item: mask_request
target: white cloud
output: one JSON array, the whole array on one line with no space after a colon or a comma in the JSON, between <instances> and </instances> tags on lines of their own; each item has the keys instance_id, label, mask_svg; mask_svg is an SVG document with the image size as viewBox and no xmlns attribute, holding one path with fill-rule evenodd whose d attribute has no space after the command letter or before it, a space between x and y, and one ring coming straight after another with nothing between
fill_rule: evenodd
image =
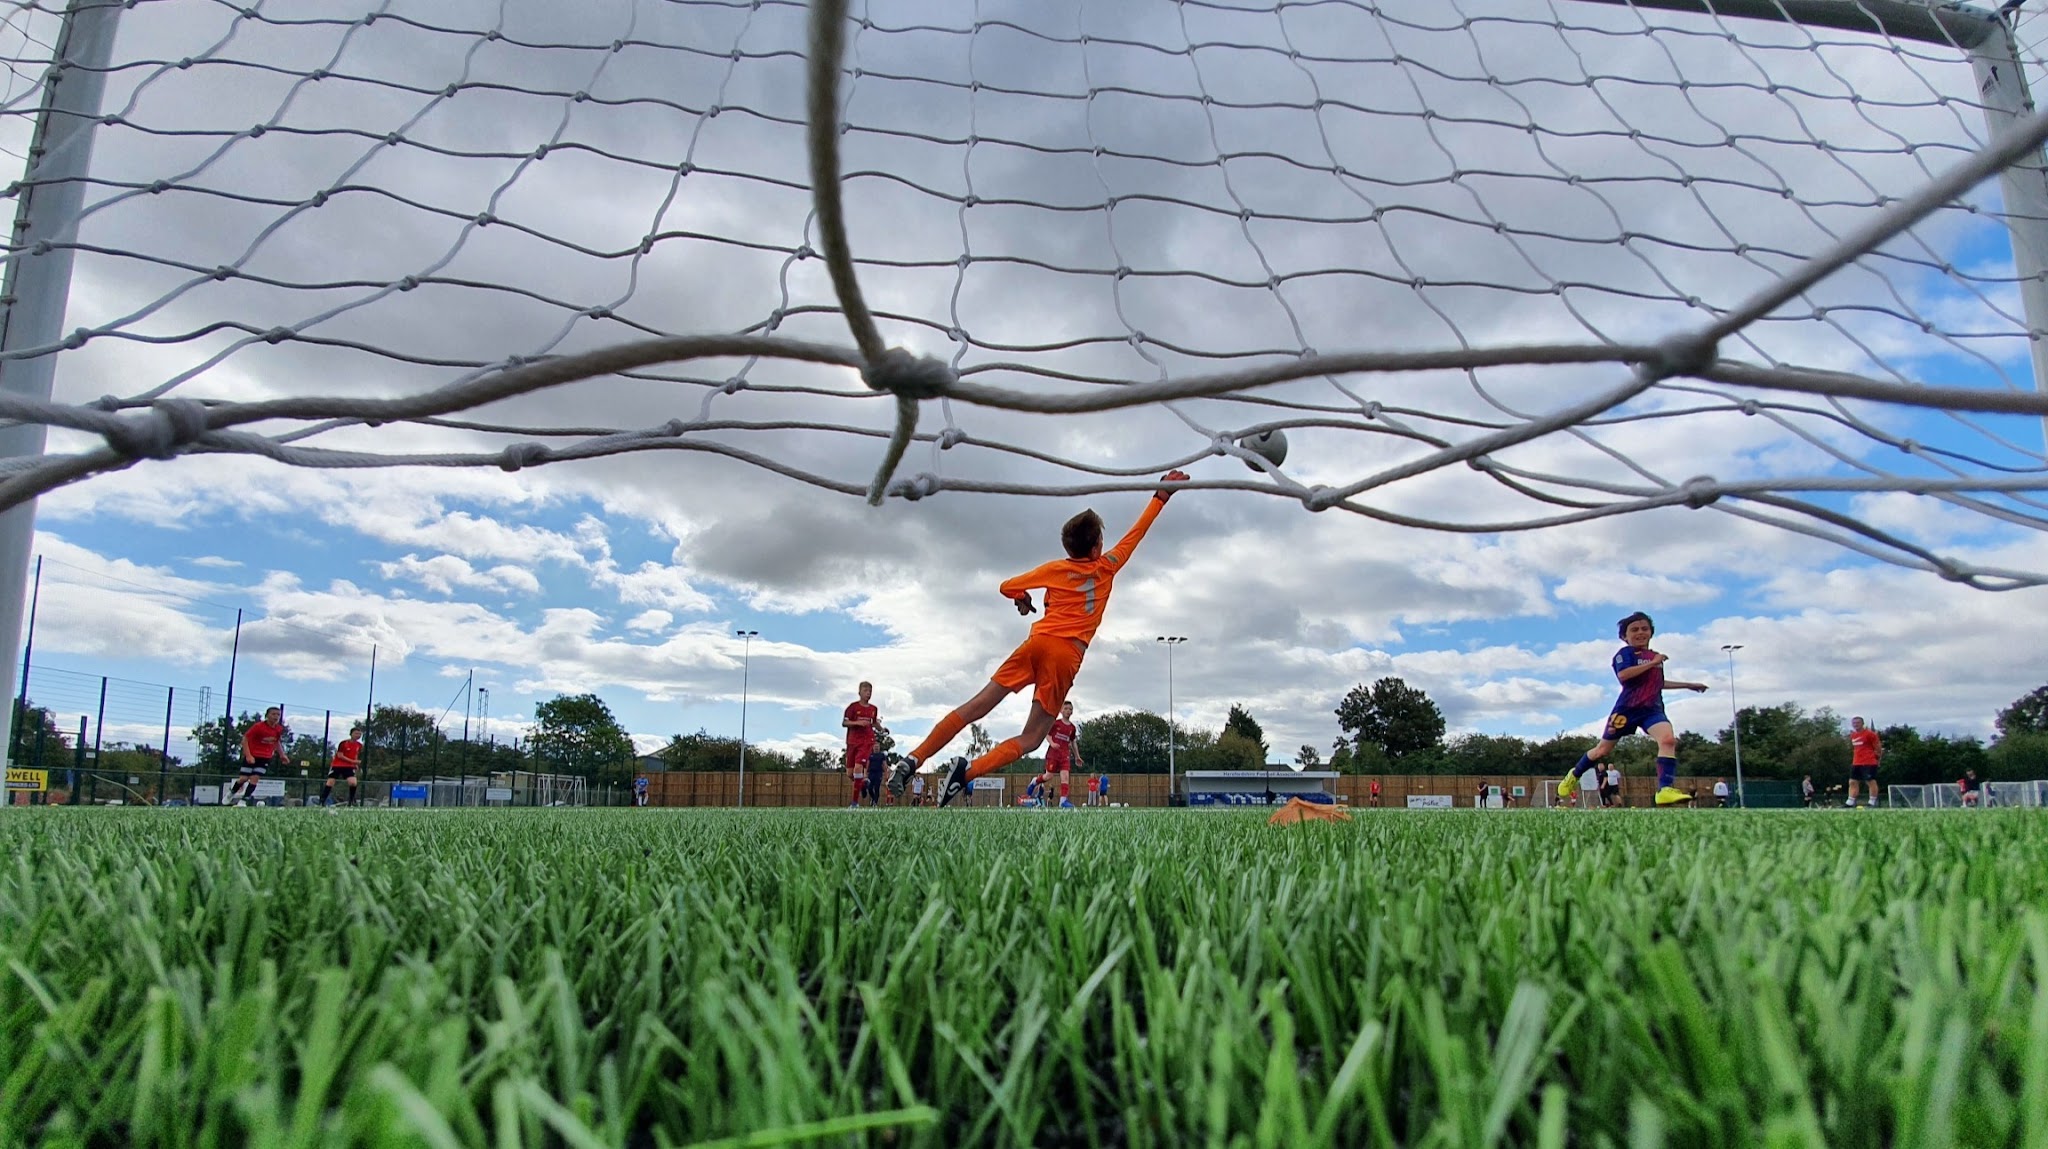
<instances>
[{"instance_id":1,"label":"white cloud","mask_svg":"<svg viewBox=\"0 0 2048 1149\"><path fill-rule=\"evenodd\" d=\"M444 595L453 594L457 589L499 592L516 591L528 594L538 593L540 586L538 578L525 568L503 563L483 571L475 568L465 559L445 554L422 560L415 554L407 554L395 561L377 563L380 572L386 579L403 579L417 582L430 591Z\"/></svg>"},{"instance_id":2,"label":"white cloud","mask_svg":"<svg viewBox=\"0 0 2048 1149\"><path fill-rule=\"evenodd\" d=\"M666 629L674 621L674 617L669 611L658 609L650 609L641 613L624 623L627 629L640 632L659 632Z\"/></svg>"},{"instance_id":3,"label":"white cloud","mask_svg":"<svg viewBox=\"0 0 2048 1149\"><path fill-rule=\"evenodd\" d=\"M209 604L205 598L224 593L220 585L183 578L164 568L101 555L48 531L38 531L33 545L46 564L36 603L34 643L37 658L66 654L98 658L151 658L181 669L211 662L226 655L217 627L223 609Z\"/></svg>"},{"instance_id":4,"label":"white cloud","mask_svg":"<svg viewBox=\"0 0 2048 1149\"><path fill-rule=\"evenodd\" d=\"M592 585L613 591L621 604L656 608L669 613L699 614L714 609L714 600L694 585L687 571L679 567L646 562L633 571L619 571L610 558L602 558L592 564L587 576Z\"/></svg>"}]
</instances>

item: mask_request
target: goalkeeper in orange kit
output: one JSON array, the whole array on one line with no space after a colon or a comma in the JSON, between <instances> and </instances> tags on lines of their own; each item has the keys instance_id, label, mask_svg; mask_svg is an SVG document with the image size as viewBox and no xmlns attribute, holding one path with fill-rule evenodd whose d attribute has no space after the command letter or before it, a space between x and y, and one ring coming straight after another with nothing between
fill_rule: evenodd
<instances>
[{"instance_id":1,"label":"goalkeeper in orange kit","mask_svg":"<svg viewBox=\"0 0 2048 1149\"><path fill-rule=\"evenodd\" d=\"M999 592L1013 601L1020 615L1036 612L1030 591L1043 588L1045 611L1024 642L1001 664L982 691L943 718L916 750L904 758L887 781L892 794L900 795L911 776L971 723L980 720L1008 696L1028 686L1034 687L1033 705L1020 736L1003 741L975 760L956 758L947 768L938 797L943 807L968 790L972 780L993 772L1035 750L1048 735L1078 672L1088 644L1100 626L1114 581L1172 494L1169 487L1156 492L1127 534L1110 551L1103 551L1103 521L1092 509L1075 516L1062 526L1061 537L1066 556L999 584ZM1176 469L1163 477L1162 482L1177 485L1190 477Z\"/></svg>"}]
</instances>

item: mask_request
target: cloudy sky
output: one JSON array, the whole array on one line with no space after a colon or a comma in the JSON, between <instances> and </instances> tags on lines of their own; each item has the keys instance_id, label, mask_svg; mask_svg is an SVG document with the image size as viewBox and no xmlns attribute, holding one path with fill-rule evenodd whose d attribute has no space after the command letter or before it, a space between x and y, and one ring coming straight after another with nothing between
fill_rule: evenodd
<instances>
[{"instance_id":1,"label":"cloudy sky","mask_svg":"<svg viewBox=\"0 0 2048 1149\"><path fill-rule=\"evenodd\" d=\"M1303 488L1353 484L1619 385L1619 366L1519 367L1310 378L1242 396L1062 417L930 401L899 477L1042 487L1042 496L953 491L876 506L819 484L866 484L894 408L850 372L765 359L680 363L495 402L454 425L325 426L300 445L389 454L473 453L707 420L644 451L529 468L311 469L213 452L138 464L46 495L37 518L44 567L30 694L64 711L94 712L100 675L116 676L107 735L155 742L172 684L174 741L224 695L238 608L237 700L359 712L376 648L376 699L462 717L472 670L502 739L556 692L597 692L647 748L680 731L738 732L744 662L749 737L782 749L838 743L837 712L867 677L889 726L912 739L978 686L1025 629L994 583L1056 555L1059 522L1091 505L1120 533L1169 465L1245 489L1190 490L1171 505L1122 581L1073 697L1081 714L1168 703L1166 634L1188 636L1172 666L1178 717L1211 728L1236 701L1264 722L1276 761L1337 735L1331 708L1352 685L1397 674L1436 698L1454 732L1591 733L1610 700L1614 620L1636 608L1655 614L1675 673L1716 687L1672 700L1679 726L1714 732L1729 720L1727 644L1740 644L1738 695L1983 736L1998 708L2048 680L2048 604L2038 588L1988 593L1912 568L1911 547L1991 570L2048 573L2037 496L1811 492L1808 478L2040 474L2040 419L1946 414L1674 380L1577 429L1365 490L1352 510L1305 510ZM842 91L848 234L885 337L987 384L1050 395L1347 352L1649 341L1699 326L1964 155L1985 133L1969 69L1953 49L1556 0L1306 5L875 2L855 5ZM151 0L123 13L66 325L95 335L58 359L57 398L405 396L506 362L658 335L745 332L849 344L816 244L803 146L805 8L795 4L408 0L235 8L189 0ZM1723 343L1723 356L1953 386L2032 387L1995 183ZM1737 499L1516 530L1575 508L1630 502L1700 477L1774 481L1792 503ZM1256 475L1212 445L1282 422L1292 445L1281 476ZM8 52L27 58L52 29L15 20ZM57 431L52 452L89 450L98 439ZM999 734L1022 721L1015 699L991 720ZM15 114L4 143L21 154L28 124ZM781 475L705 446L774 459Z\"/></svg>"}]
</instances>

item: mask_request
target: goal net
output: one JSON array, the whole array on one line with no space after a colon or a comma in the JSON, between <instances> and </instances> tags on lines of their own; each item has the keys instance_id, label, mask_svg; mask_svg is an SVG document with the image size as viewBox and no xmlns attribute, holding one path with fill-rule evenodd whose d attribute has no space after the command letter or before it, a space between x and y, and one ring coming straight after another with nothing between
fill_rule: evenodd
<instances>
[{"instance_id":1,"label":"goal net","mask_svg":"<svg viewBox=\"0 0 2048 1149\"><path fill-rule=\"evenodd\" d=\"M1050 495L1150 489L1165 469L1201 463L1195 481L1424 529L1500 533L1673 508L1739 518L1987 588L2040 583L2045 401L2035 387L2048 199L2039 159L2048 126L2025 102L2037 18L1892 0L1183 2L658 0L297 0L293 4L76 0L69 14L17 2L0 30L10 69L0 123L26 222L9 248L2 418L39 438L0 464L0 509L119 468L224 452L314 468L670 465L679 482L713 483L756 468L850 497L918 499L955 491ZM1288 443L1278 466L1239 443L1271 430Z\"/></svg>"},{"instance_id":2,"label":"goal net","mask_svg":"<svg viewBox=\"0 0 2048 1149\"><path fill-rule=\"evenodd\" d=\"M1888 802L1893 808L1924 809L1955 809L1964 807L1963 793L1957 785L1952 784L1894 785L1888 787ZM1983 782L1978 807L2035 808L2048 804L2048 781L2032 780L2012 782Z\"/></svg>"}]
</instances>

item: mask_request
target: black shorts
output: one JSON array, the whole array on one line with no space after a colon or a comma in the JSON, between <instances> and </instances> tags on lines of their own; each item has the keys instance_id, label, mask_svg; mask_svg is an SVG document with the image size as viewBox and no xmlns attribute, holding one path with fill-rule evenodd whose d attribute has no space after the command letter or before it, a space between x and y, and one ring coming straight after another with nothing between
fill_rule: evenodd
<instances>
[{"instance_id":1,"label":"black shorts","mask_svg":"<svg viewBox=\"0 0 2048 1149\"><path fill-rule=\"evenodd\" d=\"M1878 767L1874 765L1851 765L1850 777L1852 781L1875 783L1877 777Z\"/></svg>"},{"instance_id":2,"label":"black shorts","mask_svg":"<svg viewBox=\"0 0 2048 1149\"><path fill-rule=\"evenodd\" d=\"M357 776L358 768L348 767L331 767L326 776L328 781L339 780L348 780L353 781Z\"/></svg>"},{"instance_id":3,"label":"black shorts","mask_svg":"<svg viewBox=\"0 0 2048 1149\"><path fill-rule=\"evenodd\" d=\"M273 763L274 759L267 757L259 757L250 762L242 763L238 771L242 775L251 775L260 776L264 775Z\"/></svg>"}]
</instances>

